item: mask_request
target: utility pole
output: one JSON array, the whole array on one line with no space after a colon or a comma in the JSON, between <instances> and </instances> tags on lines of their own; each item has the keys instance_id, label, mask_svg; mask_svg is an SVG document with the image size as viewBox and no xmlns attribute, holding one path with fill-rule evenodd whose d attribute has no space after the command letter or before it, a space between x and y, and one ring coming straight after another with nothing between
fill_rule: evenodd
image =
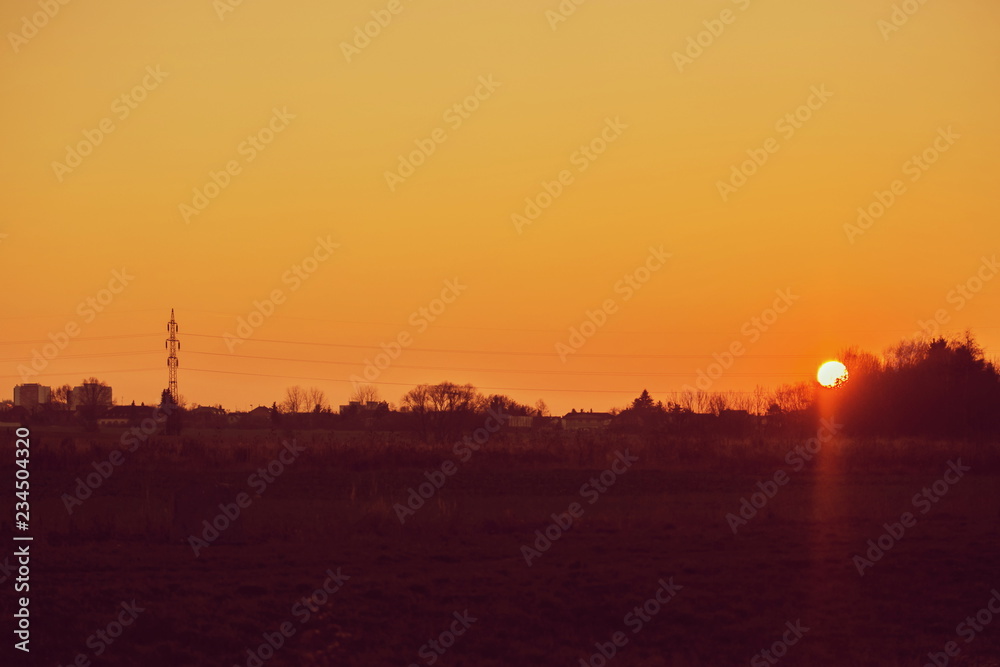
<instances>
[{"instance_id":1,"label":"utility pole","mask_svg":"<svg viewBox=\"0 0 1000 667\"><path fill-rule=\"evenodd\" d=\"M169 333L169 337L166 341L166 346L168 350L167 367L168 365L168 391L174 404L179 405L178 382L178 361L177 352L180 348L180 343L177 337L178 327L174 317L174 310L171 308L171 318L167 325L167 330Z\"/></svg>"}]
</instances>

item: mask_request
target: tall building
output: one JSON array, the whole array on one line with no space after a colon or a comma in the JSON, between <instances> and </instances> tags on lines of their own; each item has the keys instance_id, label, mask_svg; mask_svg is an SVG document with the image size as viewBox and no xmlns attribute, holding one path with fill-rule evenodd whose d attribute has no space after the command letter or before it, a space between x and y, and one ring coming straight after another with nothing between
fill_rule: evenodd
<instances>
[{"instance_id":1,"label":"tall building","mask_svg":"<svg viewBox=\"0 0 1000 667\"><path fill-rule=\"evenodd\" d=\"M51 399L51 391L50 387L41 385L36 383L30 383L15 386L14 391L14 402L15 406L21 406L27 408L35 408L41 404L49 403Z\"/></svg>"},{"instance_id":2,"label":"tall building","mask_svg":"<svg viewBox=\"0 0 1000 667\"><path fill-rule=\"evenodd\" d=\"M84 405L95 405L107 407L111 406L113 401L112 396L112 387L95 383L83 383L85 384L73 388L70 394L69 401L69 409L76 409Z\"/></svg>"}]
</instances>

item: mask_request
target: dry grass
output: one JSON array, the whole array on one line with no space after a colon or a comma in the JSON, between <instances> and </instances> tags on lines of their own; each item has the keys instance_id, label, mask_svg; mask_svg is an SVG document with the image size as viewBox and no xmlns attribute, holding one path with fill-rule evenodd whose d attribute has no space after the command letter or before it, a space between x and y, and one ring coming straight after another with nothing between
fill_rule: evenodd
<instances>
[{"instance_id":1,"label":"dry grass","mask_svg":"<svg viewBox=\"0 0 1000 667\"><path fill-rule=\"evenodd\" d=\"M295 433L307 451L243 512L243 544L215 544L196 559L188 545L171 540L174 494L180 489L224 483L247 491L247 475L273 459L281 449L281 434L197 435L153 439L141 447L70 517L59 498L118 442L114 437L51 437L36 433L33 498L40 563L37 635L46 639L40 656L66 665L122 599L138 598L150 611L101 660L103 664L229 664L289 616L293 601L319 584L326 568L341 566L353 579L272 661L270 665L356 665L423 664L416 650L443 628L452 611L467 609L480 619L439 665L574 665L623 625L623 614L652 595L659 577L672 577L686 588L613 660L616 665L744 665L778 636L785 621L800 618L813 630L781 661L783 665L922 665L927 653L955 638L955 624L984 605L991 587L999 585L1000 493L996 446L973 443L838 440L829 444L734 537L724 517L779 467L797 440L649 440L634 436L577 434L536 443L515 434L493 439L403 526L392 509L452 452L450 446L365 434ZM910 496L940 477L949 459L959 458L974 469L862 578L850 559L911 505ZM579 496L579 487L627 447L640 460L529 568L519 548ZM984 665L1000 651L1000 625L978 636L952 665Z\"/></svg>"}]
</instances>

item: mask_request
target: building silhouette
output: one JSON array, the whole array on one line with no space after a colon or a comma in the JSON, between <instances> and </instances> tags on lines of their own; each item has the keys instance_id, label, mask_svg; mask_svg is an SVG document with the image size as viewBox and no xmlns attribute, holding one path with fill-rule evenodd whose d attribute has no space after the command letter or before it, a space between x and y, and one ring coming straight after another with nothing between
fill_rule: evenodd
<instances>
[{"instance_id":1,"label":"building silhouette","mask_svg":"<svg viewBox=\"0 0 1000 667\"><path fill-rule=\"evenodd\" d=\"M51 402L51 391L50 387L41 385L36 383L31 383L14 386L14 405L31 409L37 408L39 405Z\"/></svg>"}]
</instances>

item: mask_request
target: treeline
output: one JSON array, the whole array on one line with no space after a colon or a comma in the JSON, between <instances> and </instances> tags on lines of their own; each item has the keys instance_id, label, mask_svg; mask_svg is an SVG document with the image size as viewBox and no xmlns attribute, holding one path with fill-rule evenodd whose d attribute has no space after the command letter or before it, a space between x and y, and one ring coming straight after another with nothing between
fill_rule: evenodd
<instances>
[{"instance_id":1,"label":"treeline","mask_svg":"<svg viewBox=\"0 0 1000 667\"><path fill-rule=\"evenodd\" d=\"M732 418L735 411L779 421L791 414L815 421L824 412L843 425L845 434L882 437L915 436L946 439L1000 437L1000 372L996 363L986 359L982 348L970 332L961 337L901 341L878 355L855 348L843 351L839 357L849 371L849 381L835 388L823 389L815 382L784 386L771 393L759 388L753 392L685 392L675 402L655 403L645 391L618 415L620 424L668 430L684 423L683 415L712 415ZM713 429L726 431L726 420L719 420Z\"/></svg>"},{"instance_id":2,"label":"treeline","mask_svg":"<svg viewBox=\"0 0 1000 667\"><path fill-rule=\"evenodd\" d=\"M425 439L451 440L480 427L491 414L535 419L515 420L519 429L604 429L658 434L748 436L809 431L820 416L834 417L846 434L885 437L980 438L1000 435L1000 375L996 363L987 360L971 333L960 338L902 341L879 355L852 348L839 355L850 374L847 382L833 389L821 389L815 381L745 392L679 392L663 403L644 390L625 406L604 413L576 412L554 420L542 399L529 406L502 394L484 394L469 384L442 383L417 385L403 395L397 407L381 399L376 386L358 385L346 405L333 409L321 388L288 387L282 400L246 413L230 413L217 407L175 406L169 432L179 433L181 428L320 429L415 432ZM75 411L67 409L69 386L56 388L51 402L30 411L0 403L0 422L64 425L81 424L94 431L110 414L116 426L140 423L155 406L111 406L106 385L93 377L83 384L95 391L82 393ZM170 401L165 391L159 405Z\"/></svg>"},{"instance_id":3,"label":"treeline","mask_svg":"<svg viewBox=\"0 0 1000 667\"><path fill-rule=\"evenodd\" d=\"M849 381L834 391L833 402L837 420L844 423L847 433L886 436L924 436L940 438L968 438L1000 435L1000 374L995 363L985 359L982 348L968 332L962 338L902 341L879 356L856 349L846 350L842 357L850 372Z\"/></svg>"}]
</instances>

